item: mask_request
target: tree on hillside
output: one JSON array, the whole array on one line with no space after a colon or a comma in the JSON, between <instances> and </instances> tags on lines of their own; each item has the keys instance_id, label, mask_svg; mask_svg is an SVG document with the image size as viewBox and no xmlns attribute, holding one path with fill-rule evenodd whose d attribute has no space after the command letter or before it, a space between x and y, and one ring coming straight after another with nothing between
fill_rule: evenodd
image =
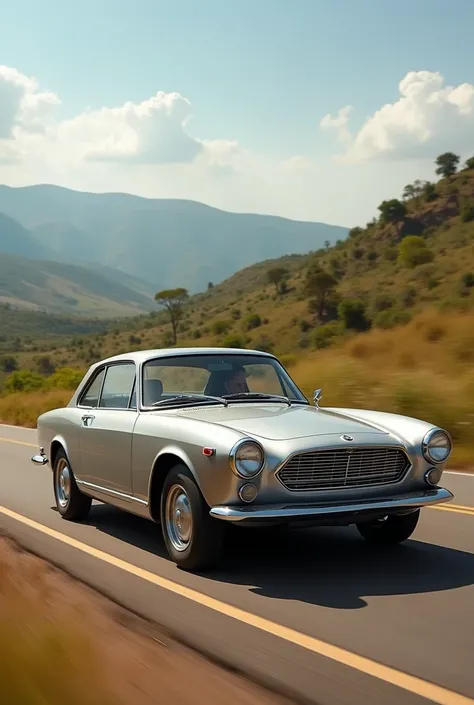
<instances>
[{"instance_id":1,"label":"tree on hillside","mask_svg":"<svg viewBox=\"0 0 474 705\"><path fill-rule=\"evenodd\" d=\"M426 202L430 202L436 200L438 195L435 184L426 180L423 187L423 196Z\"/></svg>"},{"instance_id":2,"label":"tree on hillside","mask_svg":"<svg viewBox=\"0 0 474 705\"><path fill-rule=\"evenodd\" d=\"M168 312L169 317L172 328L172 345L175 345L177 341L177 331L178 325L183 315L184 307L189 295L187 290L183 288L176 288L161 291L156 293L154 300Z\"/></svg>"},{"instance_id":3,"label":"tree on hillside","mask_svg":"<svg viewBox=\"0 0 474 705\"><path fill-rule=\"evenodd\" d=\"M397 199L392 199L388 201L384 200L378 207L378 209L381 213L381 221L384 223L396 222L401 220L405 217L407 210L406 205Z\"/></svg>"},{"instance_id":4,"label":"tree on hillside","mask_svg":"<svg viewBox=\"0 0 474 705\"><path fill-rule=\"evenodd\" d=\"M447 152L438 156L435 163L437 164L436 173L444 178L448 178L452 176L456 173L460 159L459 156L451 152Z\"/></svg>"},{"instance_id":5,"label":"tree on hillside","mask_svg":"<svg viewBox=\"0 0 474 705\"><path fill-rule=\"evenodd\" d=\"M18 362L16 358L7 354L0 359L0 369L4 372L8 374L18 370Z\"/></svg>"},{"instance_id":6,"label":"tree on hillside","mask_svg":"<svg viewBox=\"0 0 474 705\"><path fill-rule=\"evenodd\" d=\"M305 292L310 299L315 303L312 307L316 313L319 320L324 322L327 303L330 295L333 291L337 283L336 278L326 271L322 269L316 264L308 269L305 284Z\"/></svg>"},{"instance_id":7,"label":"tree on hillside","mask_svg":"<svg viewBox=\"0 0 474 705\"><path fill-rule=\"evenodd\" d=\"M402 196L403 200L415 200L415 205L418 206L419 202L419 198L423 192L423 184L421 180L417 179L411 184L409 184L404 188Z\"/></svg>"},{"instance_id":8,"label":"tree on hillside","mask_svg":"<svg viewBox=\"0 0 474 705\"><path fill-rule=\"evenodd\" d=\"M37 367L39 373L46 376L51 375L55 372L55 365L52 359L47 355L43 355L36 359L36 363Z\"/></svg>"},{"instance_id":9,"label":"tree on hillside","mask_svg":"<svg viewBox=\"0 0 474 705\"><path fill-rule=\"evenodd\" d=\"M412 235L404 238L399 246L399 257L405 266L412 268L430 262L433 258L433 254L431 250L429 250L424 239L420 236Z\"/></svg>"},{"instance_id":10,"label":"tree on hillside","mask_svg":"<svg viewBox=\"0 0 474 705\"><path fill-rule=\"evenodd\" d=\"M474 169L474 156L469 158L468 158L465 163L465 168L468 169Z\"/></svg>"},{"instance_id":11,"label":"tree on hillside","mask_svg":"<svg viewBox=\"0 0 474 705\"><path fill-rule=\"evenodd\" d=\"M277 294L282 294L284 290L284 285L286 282L288 275L288 270L284 267L275 267L267 271L267 275L268 281L275 286Z\"/></svg>"}]
</instances>

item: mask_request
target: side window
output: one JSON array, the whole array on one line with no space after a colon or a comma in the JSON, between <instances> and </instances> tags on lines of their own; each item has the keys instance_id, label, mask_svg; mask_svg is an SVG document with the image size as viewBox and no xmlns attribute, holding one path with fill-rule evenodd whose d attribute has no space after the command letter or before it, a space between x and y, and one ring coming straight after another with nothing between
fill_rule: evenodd
<instances>
[{"instance_id":1,"label":"side window","mask_svg":"<svg viewBox=\"0 0 474 705\"><path fill-rule=\"evenodd\" d=\"M136 369L134 363L126 363L109 366L107 370L105 380L99 405L100 408L128 409L131 395L135 380Z\"/></svg>"},{"instance_id":2,"label":"side window","mask_svg":"<svg viewBox=\"0 0 474 705\"><path fill-rule=\"evenodd\" d=\"M95 408L98 404L98 400L104 376L105 370L101 370L96 376L83 395L78 402L80 406L94 407Z\"/></svg>"}]
</instances>

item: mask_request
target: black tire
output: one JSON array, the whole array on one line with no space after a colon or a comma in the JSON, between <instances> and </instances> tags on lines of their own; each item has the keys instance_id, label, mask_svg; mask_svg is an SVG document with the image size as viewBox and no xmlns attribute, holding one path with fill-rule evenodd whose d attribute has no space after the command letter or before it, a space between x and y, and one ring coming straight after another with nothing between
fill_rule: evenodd
<instances>
[{"instance_id":1,"label":"black tire","mask_svg":"<svg viewBox=\"0 0 474 705\"><path fill-rule=\"evenodd\" d=\"M57 453L54 460L53 473L53 488L56 504L58 511L63 518L70 521L76 521L86 518L91 508L92 499L81 492L78 487L67 456L64 450L60 449ZM60 473L67 474L69 478L67 489L60 481Z\"/></svg>"},{"instance_id":2,"label":"black tire","mask_svg":"<svg viewBox=\"0 0 474 705\"><path fill-rule=\"evenodd\" d=\"M418 523L420 515L420 509L408 514L398 515L389 515L385 520L375 522L358 524L357 527L359 532L365 540L374 545L386 545L402 543L412 535Z\"/></svg>"},{"instance_id":3,"label":"black tire","mask_svg":"<svg viewBox=\"0 0 474 705\"><path fill-rule=\"evenodd\" d=\"M209 509L189 469L183 464L178 464L171 469L165 480L161 497L161 524L164 541L169 554L178 567L188 571L200 571L211 568L218 563L220 557L224 539L224 528L220 520L213 518L209 514ZM175 510L180 508L184 520L178 529ZM190 527L187 518L191 520L190 524L191 530L185 531Z\"/></svg>"}]
</instances>

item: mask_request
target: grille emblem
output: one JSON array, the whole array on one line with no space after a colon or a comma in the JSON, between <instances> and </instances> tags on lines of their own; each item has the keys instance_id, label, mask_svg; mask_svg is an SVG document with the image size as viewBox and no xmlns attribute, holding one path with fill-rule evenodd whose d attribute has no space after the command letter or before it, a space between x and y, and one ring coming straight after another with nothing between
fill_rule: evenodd
<instances>
[{"instance_id":1,"label":"grille emblem","mask_svg":"<svg viewBox=\"0 0 474 705\"><path fill-rule=\"evenodd\" d=\"M341 439L346 441L349 442L353 441L354 439L353 437L347 434L343 434L341 437Z\"/></svg>"}]
</instances>

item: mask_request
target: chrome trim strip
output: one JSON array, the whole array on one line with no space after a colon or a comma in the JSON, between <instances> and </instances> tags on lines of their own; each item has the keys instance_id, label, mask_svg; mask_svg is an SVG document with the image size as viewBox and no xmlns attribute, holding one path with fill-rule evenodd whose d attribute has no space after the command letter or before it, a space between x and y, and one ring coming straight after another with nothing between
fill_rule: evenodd
<instances>
[{"instance_id":1,"label":"chrome trim strip","mask_svg":"<svg viewBox=\"0 0 474 705\"><path fill-rule=\"evenodd\" d=\"M223 520L236 522L245 521L284 519L325 516L337 516L343 514L353 514L361 512L376 510L399 510L429 506L453 500L453 494L445 488L437 488L418 493L414 493L403 495L389 499L371 500L340 504L298 505L290 506L286 505L218 506L211 508L210 515Z\"/></svg>"},{"instance_id":2,"label":"chrome trim strip","mask_svg":"<svg viewBox=\"0 0 474 705\"><path fill-rule=\"evenodd\" d=\"M148 501L146 501L124 493L97 485L86 481L76 479L77 484L102 493L114 496L118 498L148 506Z\"/></svg>"}]
</instances>

